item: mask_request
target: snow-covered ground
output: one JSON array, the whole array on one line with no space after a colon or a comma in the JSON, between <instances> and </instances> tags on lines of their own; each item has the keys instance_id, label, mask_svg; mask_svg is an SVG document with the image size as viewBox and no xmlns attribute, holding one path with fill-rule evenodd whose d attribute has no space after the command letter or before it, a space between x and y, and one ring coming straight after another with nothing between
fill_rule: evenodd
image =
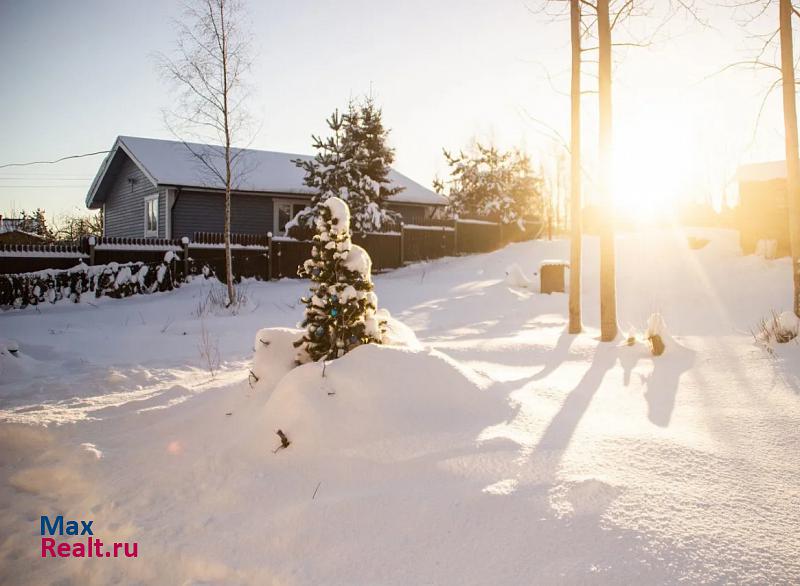
<instances>
[{"instance_id":1,"label":"snow-covered ground","mask_svg":"<svg viewBox=\"0 0 800 586\"><path fill-rule=\"evenodd\" d=\"M618 238L618 296L622 329L642 331L651 312L661 311L671 334L663 356L654 359L645 346L597 343L597 241L585 239L584 310L587 331L578 337L565 334L566 297L506 284L505 269L516 262L529 280L542 259L568 258L567 242L527 242L489 254L419 264L376 277L378 303L415 332L419 345L363 347L328 365L310 364L288 372L288 358L252 388L248 383L255 332L265 326L292 327L300 320L305 282L249 283L247 307L237 316L218 314L206 302L212 283L197 281L174 292L121 300L104 299L0 313L0 583L318 584L800 583L800 345L790 342L770 354L755 345L749 329L772 310L786 309L791 287L788 261L739 256L734 232L694 230L711 243L691 251L685 232L669 231ZM139 542L139 559L40 559L39 515L63 513L67 518L92 520L98 538ZM280 451L276 428L284 430L293 444ZM212 379L202 348L213 364L218 350L220 365Z\"/></svg>"}]
</instances>

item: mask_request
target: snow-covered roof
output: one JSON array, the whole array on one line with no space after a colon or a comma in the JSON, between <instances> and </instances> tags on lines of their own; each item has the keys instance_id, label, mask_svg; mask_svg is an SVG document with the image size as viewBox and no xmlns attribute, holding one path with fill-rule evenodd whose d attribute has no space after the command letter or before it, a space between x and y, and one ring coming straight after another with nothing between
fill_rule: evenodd
<instances>
[{"instance_id":1,"label":"snow-covered roof","mask_svg":"<svg viewBox=\"0 0 800 586\"><path fill-rule=\"evenodd\" d=\"M98 171L86 199L87 206L92 208L106 172L120 149L125 152L154 184L161 185L216 189L224 189L224 183L216 173L204 165L195 153L202 154L204 159L210 161L215 170L222 171L224 167L224 149L220 146L167 140L120 136ZM313 156L251 149L235 149L237 172L240 177L235 187L236 191L247 191L292 194L313 194L314 190L303 184L304 171L291 162L294 158L311 160ZM446 205L447 199L398 172L392 169L388 175L391 183L405 188L401 192L387 199L392 202L428 205Z\"/></svg>"},{"instance_id":2,"label":"snow-covered roof","mask_svg":"<svg viewBox=\"0 0 800 586\"><path fill-rule=\"evenodd\" d=\"M739 166L737 170L737 178L739 182L748 182L767 181L775 179L785 179L787 174L785 161L773 161L743 165Z\"/></svg>"},{"instance_id":3,"label":"snow-covered roof","mask_svg":"<svg viewBox=\"0 0 800 586\"><path fill-rule=\"evenodd\" d=\"M19 229L24 219L20 218L4 218L0 217L0 234L15 232L15 233L43 240L45 238L35 233ZM35 223L35 220L29 219L31 222Z\"/></svg>"},{"instance_id":4,"label":"snow-covered roof","mask_svg":"<svg viewBox=\"0 0 800 586\"><path fill-rule=\"evenodd\" d=\"M4 218L0 217L0 233L15 231L17 230L22 220L21 218Z\"/></svg>"}]
</instances>

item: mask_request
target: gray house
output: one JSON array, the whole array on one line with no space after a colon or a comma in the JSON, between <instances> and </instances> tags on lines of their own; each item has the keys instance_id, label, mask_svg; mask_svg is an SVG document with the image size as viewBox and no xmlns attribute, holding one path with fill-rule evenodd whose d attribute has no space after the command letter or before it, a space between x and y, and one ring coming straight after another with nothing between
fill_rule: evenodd
<instances>
[{"instance_id":1,"label":"gray house","mask_svg":"<svg viewBox=\"0 0 800 586\"><path fill-rule=\"evenodd\" d=\"M224 183L219 176L224 164L222 147L165 140L120 136L103 162L86 197L87 208L104 210L104 235L116 237L150 237L173 238L192 236L194 232L222 232L224 217ZM232 200L232 232L250 234L283 234L286 223L309 203L314 191L303 184L304 171L293 164L292 159L311 159L311 156L249 149L236 149L236 182ZM446 199L392 169L389 175L391 182L405 189L390 199L388 207L400 213L407 224L431 215L448 203Z\"/></svg>"}]
</instances>

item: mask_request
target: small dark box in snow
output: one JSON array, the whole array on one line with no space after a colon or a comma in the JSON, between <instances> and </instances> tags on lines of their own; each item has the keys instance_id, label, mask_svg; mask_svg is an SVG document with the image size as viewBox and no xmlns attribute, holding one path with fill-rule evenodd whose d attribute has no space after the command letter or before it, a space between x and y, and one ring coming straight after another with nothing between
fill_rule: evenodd
<instances>
[{"instance_id":1,"label":"small dark box in snow","mask_svg":"<svg viewBox=\"0 0 800 586\"><path fill-rule=\"evenodd\" d=\"M548 294L555 292L565 292L565 270L568 266L567 262L559 260L546 260L541 262L540 277L540 292Z\"/></svg>"}]
</instances>

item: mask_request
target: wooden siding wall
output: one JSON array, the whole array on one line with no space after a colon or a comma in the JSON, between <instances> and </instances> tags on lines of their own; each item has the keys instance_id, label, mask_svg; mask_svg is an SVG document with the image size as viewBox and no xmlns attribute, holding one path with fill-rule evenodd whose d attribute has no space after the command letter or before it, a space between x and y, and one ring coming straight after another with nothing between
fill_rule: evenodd
<instances>
[{"instance_id":1,"label":"wooden siding wall","mask_svg":"<svg viewBox=\"0 0 800 586\"><path fill-rule=\"evenodd\" d=\"M409 223L430 218L433 212L433 206L429 206L394 203L388 203L387 205L388 209L398 212L402 215L404 223Z\"/></svg>"},{"instance_id":2,"label":"wooden siding wall","mask_svg":"<svg viewBox=\"0 0 800 586\"><path fill-rule=\"evenodd\" d=\"M194 232L222 232L224 228L224 193L182 190L179 195L175 193L172 214L173 239L187 236L191 237ZM233 233L246 234L263 234L273 230L273 195L234 194L232 198L231 220Z\"/></svg>"},{"instance_id":3,"label":"wooden siding wall","mask_svg":"<svg viewBox=\"0 0 800 586\"><path fill-rule=\"evenodd\" d=\"M144 237L144 197L156 193L156 187L129 158L125 157L123 162L113 181L105 202L105 235L115 237ZM165 222L159 221L159 236L163 236ZM159 203L159 211L167 209ZM132 184L129 179L133 180Z\"/></svg>"}]
</instances>

